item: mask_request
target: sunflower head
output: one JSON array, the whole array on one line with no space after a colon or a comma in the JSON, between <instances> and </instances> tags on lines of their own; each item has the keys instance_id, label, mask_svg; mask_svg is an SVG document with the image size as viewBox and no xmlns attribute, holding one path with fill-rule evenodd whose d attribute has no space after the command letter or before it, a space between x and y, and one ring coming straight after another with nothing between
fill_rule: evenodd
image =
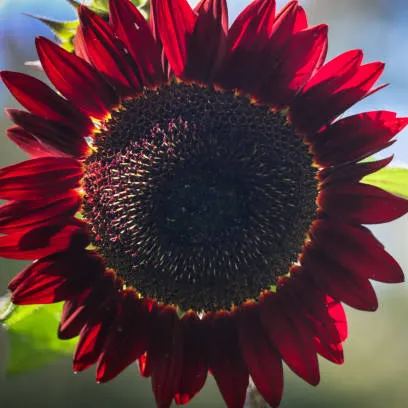
<instances>
[{"instance_id":1,"label":"sunflower head","mask_svg":"<svg viewBox=\"0 0 408 408\"><path fill-rule=\"evenodd\" d=\"M348 334L341 302L362 310L375 310L378 304L370 279L392 283L404 280L400 267L363 224L386 223L408 212L408 201L361 182L361 178L386 166L391 160L363 161L388 145L408 121L389 111L368 112L339 119L345 110L378 89L374 86L383 70L382 62L363 64L361 50L349 51L326 63L327 25L309 26L304 10L294 0L277 13L274 0L253 0L229 28L226 0L202 0L193 10L185 0L152 0L149 22L129 0L110 0L108 19L83 6L78 7L80 23L71 53L42 37L35 42L43 69L58 93L37 79L15 72L2 72L2 80L27 111L13 109L7 112L15 123L7 135L32 158L0 170L0 198L10 201L0 208L0 255L11 258L36 260L9 283L13 301L18 304L65 302L58 334L64 339L80 336L74 359L74 371L81 371L97 362L97 381L108 381L138 359L141 375L152 377L152 386L158 407L187 403L204 385L208 371L214 376L227 406L240 408L244 403L249 376L270 406L279 405L283 387L282 361L313 386L319 382L318 354L337 364L343 363L342 345Z\"/></svg>"}]
</instances>

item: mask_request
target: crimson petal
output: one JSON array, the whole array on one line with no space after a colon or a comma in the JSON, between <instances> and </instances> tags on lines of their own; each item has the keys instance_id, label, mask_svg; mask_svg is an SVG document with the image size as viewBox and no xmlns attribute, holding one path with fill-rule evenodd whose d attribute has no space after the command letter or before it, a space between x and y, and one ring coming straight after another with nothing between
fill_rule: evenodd
<instances>
[{"instance_id":1,"label":"crimson petal","mask_svg":"<svg viewBox=\"0 0 408 408\"><path fill-rule=\"evenodd\" d=\"M279 352L286 363L296 374L312 385L317 385L320 379L317 356L312 341L312 337L305 333L302 326L289 314L285 304L281 302L278 295L272 294L263 297L260 307L260 315L262 324L270 340Z\"/></svg>"},{"instance_id":2,"label":"crimson petal","mask_svg":"<svg viewBox=\"0 0 408 408\"><path fill-rule=\"evenodd\" d=\"M69 127L59 122L48 120L34 114L15 109L7 109L7 113L14 123L32 135L45 146L49 146L50 150L62 153L74 157L83 157L89 152L89 148L84 138Z\"/></svg>"},{"instance_id":3,"label":"crimson petal","mask_svg":"<svg viewBox=\"0 0 408 408\"><path fill-rule=\"evenodd\" d=\"M89 286L101 272L101 264L98 258L90 256L85 251L70 251L40 259L21 272L10 282L9 287L12 291L12 299L13 303L21 305L54 303L68 299L84 290L84 288Z\"/></svg>"},{"instance_id":4,"label":"crimson petal","mask_svg":"<svg viewBox=\"0 0 408 408\"><path fill-rule=\"evenodd\" d=\"M114 323L111 328L105 344L104 349L99 358L97 369L97 382L106 382L114 378L130 364L134 362L138 358L146 351L149 332L148 311L145 302L137 299L133 290L122 294L120 302L118 305L118 312Z\"/></svg>"},{"instance_id":5,"label":"crimson petal","mask_svg":"<svg viewBox=\"0 0 408 408\"><path fill-rule=\"evenodd\" d=\"M122 46L114 35L114 33L110 25L99 16L86 7L81 5L79 8L79 16L81 24L83 40L88 57L92 64L99 72L103 73L112 85L125 95L131 94L141 88L140 80L135 73L135 67L132 66Z\"/></svg>"},{"instance_id":6,"label":"crimson petal","mask_svg":"<svg viewBox=\"0 0 408 408\"><path fill-rule=\"evenodd\" d=\"M44 119L61 123L70 128L74 128L79 133L83 135L87 135L93 127L92 123L86 115L73 107L69 102L58 95L49 87L44 83L33 77L18 72L2 71L0 75L5 84L13 95L23 106L34 114Z\"/></svg>"},{"instance_id":7,"label":"crimson petal","mask_svg":"<svg viewBox=\"0 0 408 408\"><path fill-rule=\"evenodd\" d=\"M162 0L160 1L152 2L152 6L157 23L157 28L164 50L173 72L178 76L182 75L188 63L188 42L194 30L196 19L195 14L186 0Z\"/></svg>"},{"instance_id":8,"label":"crimson petal","mask_svg":"<svg viewBox=\"0 0 408 408\"><path fill-rule=\"evenodd\" d=\"M74 105L82 109L88 114L96 118L103 118L109 112L111 107L117 104L119 101L118 97L110 86L94 68L85 61L73 54L72 54L45 38L41 37L36 40L37 51L42 65L48 77L58 90L68 99L72 101Z\"/></svg>"},{"instance_id":9,"label":"crimson petal","mask_svg":"<svg viewBox=\"0 0 408 408\"><path fill-rule=\"evenodd\" d=\"M183 341L183 360L180 381L176 389L175 400L176 404L186 404L201 390L205 383L207 377L208 365L206 333L206 327L205 322L200 320L196 314L192 312L187 312L181 320L181 326Z\"/></svg>"},{"instance_id":10,"label":"crimson petal","mask_svg":"<svg viewBox=\"0 0 408 408\"><path fill-rule=\"evenodd\" d=\"M239 343L239 335L234 321L228 312L218 312L218 313L206 316L210 327L209 334L209 368L215 379L225 402L229 408L241 408L244 406L249 379L249 373L241 354Z\"/></svg>"},{"instance_id":11,"label":"crimson petal","mask_svg":"<svg viewBox=\"0 0 408 408\"><path fill-rule=\"evenodd\" d=\"M242 353L248 367L250 375L262 397L273 407L277 407L281 401L283 389L283 372L281 356L272 346L269 342L268 338L261 325L258 308L258 304L254 303L243 305L237 313L238 321L239 335Z\"/></svg>"},{"instance_id":12,"label":"crimson petal","mask_svg":"<svg viewBox=\"0 0 408 408\"><path fill-rule=\"evenodd\" d=\"M342 183L335 186L329 186L323 189L319 196L318 203L324 213L328 214L331 218L358 224L375 224L389 222L400 217L408 212L408 200L398 197L372 185L357 183Z\"/></svg>"},{"instance_id":13,"label":"crimson petal","mask_svg":"<svg viewBox=\"0 0 408 408\"><path fill-rule=\"evenodd\" d=\"M123 43L131 56L136 65L143 85L154 85L164 81L164 76L161 61L161 51L153 36L149 26L146 20L136 7L129 0L109 0L110 16L110 21L115 33Z\"/></svg>"},{"instance_id":14,"label":"crimson petal","mask_svg":"<svg viewBox=\"0 0 408 408\"><path fill-rule=\"evenodd\" d=\"M367 228L359 226L353 226L331 221L324 220L315 223L313 229L312 236L320 248L337 260L338 263L360 276L386 283L399 283L404 281L404 276L401 268L391 255L387 253L382 245Z\"/></svg>"}]
</instances>

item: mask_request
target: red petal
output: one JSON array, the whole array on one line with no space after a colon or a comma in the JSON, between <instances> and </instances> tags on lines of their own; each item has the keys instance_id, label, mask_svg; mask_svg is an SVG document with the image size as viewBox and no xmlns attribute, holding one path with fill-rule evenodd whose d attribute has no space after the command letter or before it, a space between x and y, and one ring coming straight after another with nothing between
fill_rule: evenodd
<instances>
[{"instance_id":1,"label":"red petal","mask_svg":"<svg viewBox=\"0 0 408 408\"><path fill-rule=\"evenodd\" d=\"M405 128L408 123L408 118L397 118L395 112L381 111L374 111L351 116L336 122L318 135L312 146L316 161L320 164L326 166L335 165L351 161L356 161L371 155L384 148L389 141L398 133Z\"/></svg>"},{"instance_id":2,"label":"red petal","mask_svg":"<svg viewBox=\"0 0 408 408\"><path fill-rule=\"evenodd\" d=\"M58 331L58 337L61 339L68 339L76 337L79 335L83 327L90 321L92 321L93 317L99 313L99 309L108 301L106 300L113 298L117 289L110 274L102 275L104 271L104 267L102 267L100 272L101 278L94 282L92 287L86 289L78 295L71 298L65 302Z\"/></svg>"},{"instance_id":3,"label":"red petal","mask_svg":"<svg viewBox=\"0 0 408 408\"><path fill-rule=\"evenodd\" d=\"M302 262L306 271L312 276L316 284L328 293L336 300L343 302L356 309L368 311L375 311L378 307L378 303L375 292L371 284L367 278L354 273L342 266L336 258L331 258L324 252L320 249L314 248L307 248L303 255Z\"/></svg>"},{"instance_id":4,"label":"red petal","mask_svg":"<svg viewBox=\"0 0 408 408\"><path fill-rule=\"evenodd\" d=\"M90 132L93 127L92 123L87 116L73 107L69 102L58 95L44 83L33 77L18 72L2 71L0 75L5 84L13 95L23 106L34 114L48 120L58 122L68 127L73 128L81 134L86 134Z\"/></svg>"},{"instance_id":5,"label":"red petal","mask_svg":"<svg viewBox=\"0 0 408 408\"><path fill-rule=\"evenodd\" d=\"M250 92L256 88L255 84L256 80L252 75L259 71L259 63L264 57L264 51L268 43L270 37L275 15L275 1L263 0L257 0L250 3L241 13L234 22L228 33L225 59L216 76L216 81L224 88L230 89L237 88ZM252 77L251 81L247 80Z\"/></svg>"},{"instance_id":6,"label":"red petal","mask_svg":"<svg viewBox=\"0 0 408 408\"><path fill-rule=\"evenodd\" d=\"M198 15L194 30L188 42L188 60L183 77L206 83L211 79L221 60L225 51L226 36L228 31L228 12L226 0L203 0L196 6L195 11Z\"/></svg>"},{"instance_id":7,"label":"red petal","mask_svg":"<svg viewBox=\"0 0 408 408\"><path fill-rule=\"evenodd\" d=\"M81 165L78 161L68 158L43 157L26 161L0 169L0 198L15 200L35 200L42 199L64 193L73 188L79 187L79 183L82 176L82 170Z\"/></svg>"},{"instance_id":8,"label":"red petal","mask_svg":"<svg viewBox=\"0 0 408 408\"><path fill-rule=\"evenodd\" d=\"M22 305L55 303L69 298L81 292L87 287L104 271L99 260L96 256L90 256L85 252L75 252L71 252L53 255L42 259L34 263L24 270L11 281L9 287L12 291L12 299L13 303Z\"/></svg>"},{"instance_id":9,"label":"red petal","mask_svg":"<svg viewBox=\"0 0 408 408\"><path fill-rule=\"evenodd\" d=\"M7 130L7 137L26 153L33 158L45 157L50 156L59 156L62 154L60 152L56 152L48 146L42 144L33 136L20 127L18 126L13 126Z\"/></svg>"},{"instance_id":10,"label":"red petal","mask_svg":"<svg viewBox=\"0 0 408 408\"><path fill-rule=\"evenodd\" d=\"M384 70L384 64L377 62L360 66L356 71L355 65L351 63L349 69L341 76L336 75L333 80L329 80L303 91L298 97L292 107L291 114L291 118L300 131L310 134L329 124L338 116L369 94L373 86Z\"/></svg>"},{"instance_id":11,"label":"red petal","mask_svg":"<svg viewBox=\"0 0 408 408\"><path fill-rule=\"evenodd\" d=\"M97 382L106 382L114 378L130 364L134 362L138 358L146 351L149 332L148 311L145 302L137 299L134 291L122 293L122 299L118 306L118 312L116 320L111 328L103 351L99 359L97 369Z\"/></svg>"},{"instance_id":12,"label":"red petal","mask_svg":"<svg viewBox=\"0 0 408 408\"><path fill-rule=\"evenodd\" d=\"M182 366L182 355L183 347L181 333L181 327L179 319L173 307L167 306L158 311L156 316L152 320L152 332L148 354L149 356L153 390L158 407L163 408L170 408L171 402L175 395L180 382Z\"/></svg>"},{"instance_id":13,"label":"red petal","mask_svg":"<svg viewBox=\"0 0 408 408\"><path fill-rule=\"evenodd\" d=\"M129 0L109 0L111 24L115 33L124 44L136 65L143 85L152 85L160 83L164 80L164 76L161 61L161 51L153 36L149 26L144 17L134 5Z\"/></svg>"},{"instance_id":14,"label":"red petal","mask_svg":"<svg viewBox=\"0 0 408 408\"><path fill-rule=\"evenodd\" d=\"M84 138L79 134L75 132L70 128L58 122L45 119L27 112L15 109L8 109L6 112L13 121L19 126L32 135L42 144L49 147L49 150L51 150L75 157L83 157L89 152L89 148Z\"/></svg>"},{"instance_id":15,"label":"red petal","mask_svg":"<svg viewBox=\"0 0 408 408\"><path fill-rule=\"evenodd\" d=\"M327 25L320 25L306 30L300 31L294 34L288 46L284 51L279 68L275 70L275 73L261 89L259 95L261 99L279 106L283 106L289 104L298 92L305 84L317 67L325 58L327 50Z\"/></svg>"},{"instance_id":16,"label":"red petal","mask_svg":"<svg viewBox=\"0 0 408 408\"><path fill-rule=\"evenodd\" d=\"M367 184L355 183L342 183L334 186L327 186L319 195L318 203L322 210L332 218L340 221L358 224L375 224L389 222L402 216L408 212L408 200L393 195L379 188Z\"/></svg>"},{"instance_id":17,"label":"red petal","mask_svg":"<svg viewBox=\"0 0 408 408\"><path fill-rule=\"evenodd\" d=\"M157 21L157 27L164 50L172 69L176 76L182 75L188 63L188 40L194 30L196 19L195 14L186 0L162 0L152 3Z\"/></svg>"},{"instance_id":18,"label":"red petal","mask_svg":"<svg viewBox=\"0 0 408 408\"><path fill-rule=\"evenodd\" d=\"M109 85L94 68L85 61L75 55L68 52L62 48L45 38L39 37L36 41L37 50L42 66L50 80L63 95L88 114L97 118L103 118L109 112L110 108L118 103L118 97Z\"/></svg>"},{"instance_id":19,"label":"red petal","mask_svg":"<svg viewBox=\"0 0 408 408\"><path fill-rule=\"evenodd\" d=\"M248 370L242 356L239 344L239 335L232 315L226 312L219 312L213 315L207 315L208 323L210 327L209 338L209 367L216 381L224 400L229 408L241 408L244 406L249 379Z\"/></svg>"},{"instance_id":20,"label":"red petal","mask_svg":"<svg viewBox=\"0 0 408 408\"><path fill-rule=\"evenodd\" d=\"M87 234L84 230L84 226L72 219L70 224L45 226L16 232L12 234L0 237L0 256L7 258L25 260L29 260L41 258L59 252L64 251L73 247L82 248L89 244L89 239Z\"/></svg>"},{"instance_id":21,"label":"red petal","mask_svg":"<svg viewBox=\"0 0 408 408\"><path fill-rule=\"evenodd\" d=\"M92 316L92 320L87 323L81 331L80 336L74 356L73 367L74 371L77 372L82 371L97 362L98 359L103 351L113 322L114 322L117 311L117 298L107 300L97 314Z\"/></svg>"},{"instance_id":22,"label":"red petal","mask_svg":"<svg viewBox=\"0 0 408 408\"><path fill-rule=\"evenodd\" d=\"M201 390L205 383L207 376L208 365L207 348L207 344L206 337L207 335L205 322L201 321L194 312L189 312L182 317L181 324L183 343L183 359L181 376L180 381L176 389L175 400L177 404L186 404Z\"/></svg>"},{"instance_id":23,"label":"red petal","mask_svg":"<svg viewBox=\"0 0 408 408\"><path fill-rule=\"evenodd\" d=\"M254 303L242 305L237 314L240 339L241 349L252 379L261 395L271 407L277 407L281 401L283 389L283 376L282 361L280 355L271 345L268 340L268 337L261 326L259 312L259 305Z\"/></svg>"},{"instance_id":24,"label":"red petal","mask_svg":"<svg viewBox=\"0 0 408 408\"><path fill-rule=\"evenodd\" d=\"M263 326L270 340L280 353L283 359L292 370L299 376L312 385L318 385L320 377L317 358L312 339L303 329L303 328L288 312L285 304L282 303L277 295L272 294L264 297L260 306L260 315Z\"/></svg>"},{"instance_id":25,"label":"red petal","mask_svg":"<svg viewBox=\"0 0 408 408\"><path fill-rule=\"evenodd\" d=\"M357 163L353 162L345 165L332 168L325 168L319 172L319 179L321 182L322 187L333 185L344 182L358 182L366 176L376 172L390 164L393 159L393 155L389 157L381 160L369 162Z\"/></svg>"},{"instance_id":26,"label":"red petal","mask_svg":"<svg viewBox=\"0 0 408 408\"><path fill-rule=\"evenodd\" d=\"M81 24L83 39L88 57L94 67L106 76L111 84L122 93L126 95L130 94L141 87L140 81L135 73L135 69L131 64L117 38L115 38L112 28L99 16L84 6L79 6L79 16Z\"/></svg>"},{"instance_id":27,"label":"red petal","mask_svg":"<svg viewBox=\"0 0 408 408\"><path fill-rule=\"evenodd\" d=\"M363 227L353 226L335 222L325 221L317 221L313 228L313 238L322 250L333 257L340 264L345 268L349 269L359 276L387 283L396 283L403 282L404 278L401 268L398 264L384 249L380 242L378 242L370 231Z\"/></svg>"},{"instance_id":28,"label":"red petal","mask_svg":"<svg viewBox=\"0 0 408 408\"><path fill-rule=\"evenodd\" d=\"M36 202L30 202L29 206L26 202L10 202L0 206L0 233L10 233L30 227L36 226L57 224L64 220L69 219L77 212L81 204L81 199L77 192L72 190L65 194L49 199Z\"/></svg>"}]
</instances>

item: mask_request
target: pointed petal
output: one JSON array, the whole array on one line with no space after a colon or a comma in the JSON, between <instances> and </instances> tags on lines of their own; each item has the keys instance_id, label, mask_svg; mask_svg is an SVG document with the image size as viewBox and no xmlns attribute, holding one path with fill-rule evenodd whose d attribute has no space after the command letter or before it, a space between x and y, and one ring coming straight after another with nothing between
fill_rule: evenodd
<instances>
[{"instance_id":1,"label":"pointed petal","mask_svg":"<svg viewBox=\"0 0 408 408\"><path fill-rule=\"evenodd\" d=\"M397 118L395 112L383 111L373 111L354 115L338 121L316 136L312 146L315 159L319 164L326 166L330 166L352 161L356 161L369 156L384 148L389 141L407 126L408 122L408 118Z\"/></svg>"},{"instance_id":2,"label":"pointed petal","mask_svg":"<svg viewBox=\"0 0 408 408\"><path fill-rule=\"evenodd\" d=\"M277 407L281 401L283 389L283 372L281 356L270 344L267 336L262 327L260 320L258 304L252 303L241 306L237 314L241 349L250 374L259 392L269 405L273 407Z\"/></svg>"},{"instance_id":3,"label":"pointed petal","mask_svg":"<svg viewBox=\"0 0 408 408\"><path fill-rule=\"evenodd\" d=\"M25 202L20 201L7 203L0 206L0 233L7 234L24 229L46 225L50 225L57 224L64 220L69 219L77 212L81 204L81 198L76 191L72 190L65 194L48 199L30 203L30 206Z\"/></svg>"},{"instance_id":4,"label":"pointed petal","mask_svg":"<svg viewBox=\"0 0 408 408\"><path fill-rule=\"evenodd\" d=\"M210 329L209 336L209 367L216 381L224 400L228 407L241 408L244 406L249 379L248 370L242 356L239 346L239 335L234 320L230 314L226 312L218 312L216 315L206 316L209 320Z\"/></svg>"},{"instance_id":5,"label":"pointed petal","mask_svg":"<svg viewBox=\"0 0 408 408\"><path fill-rule=\"evenodd\" d=\"M194 312L189 312L182 317L181 326L183 341L183 357L182 370L179 384L176 388L175 401L178 404L186 404L201 390L205 383L207 376L208 367L207 344L207 335L205 322L201 321Z\"/></svg>"},{"instance_id":6,"label":"pointed petal","mask_svg":"<svg viewBox=\"0 0 408 408\"><path fill-rule=\"evenodd\" d=\"M13 126L7 130L7 137L13 142L22 150L26 153L33 158L45 157L50 156L59 156L62 154L60 152L56 152L48 146L42 144L33 136L20 127L18 126Z\"/></svg>"},{"instance_id":7,"label":"pointed petal","mask_svg":"<svg viewBox=\"0 0 408 408\"><path fill-rule=\"evenodd\" d=\"M394 220L402 216L408 212L408 200L398 197L372 185L357 183L343 183L333 186L329 186L323 189L319 195L318 204L323 212L329 215L332 219L336 219L340 221L358 224L375 224L389 222Z\"/></svg>"},{"instance_id":8,"label":"pointed petal","mask_svg":"<svg viewBox=\"0 0 408 408\"><path fill-rule=\"evenodd\" d=\"M36 40L37 51L42 65L48 77L59 91L76 106L80 108L91 116L98 118L102 118L109 112L110 108L118 103L118 97L110 86L94 68L85 61L75 55L68 52L62 48L45 38L41 37Z\"/></svg>"},{"instance_id":9,"label":"pointed petal","mask_svg":"<svg viewBox=\"0 0 408 408\"><path fill-rule=\"evenodd\" d=\"M171 67L176 76L181 76L187 66L188 60L188 42L194 30L196 19L195 14L186 0L160 0L152 3L157 22L157 28L163 48Z\"/></svg>"},{"instance_id":10,"label":"pointed petal","mask_svg":"<svg viewBox=\"0 0 408 408\"><path fill-rule=\"evenodd\" d=\"M103 269L101 263L97 257L90 257L85 251L77 252L72 251L67 253L56 254L39 260L31 265L20 273L14 280L10 282L9 288L12 288L12 299L13 303L21 305L54 303L68 299L84 290L88 286L102 273Z\"/></svg>"},{"instance_id":11,"label":"pointed petal","mask_svg":"<svg viewBox=\"0 0 408 408\"><path fill-rule=\"evenodd\" d=\"M129 0L110 0L109 4L110 12L110 21L115 33L126 47L136 66L143 85L153 85L161 83L164 79L164 75L161 62L161 51L153 36L150 28L144 17L134 5Z\"/></svg>"},{"instance_id":12,"label":"pointed petal","mask_svg":"<svg viewBox=\"0 0 408 408\"><path fill-rule=\"evenodd\" d=\"M57 94L49 87L44 83L35 78L18 72L2 71L0 74L1 78L15 98L28 110L34 114L47 120L58 122L70 128L74 129L79 133L83 135L87 135L93 127L92 123L86 115L75 108L66 100L61 97Z\"/></svg>"},{"instance_id":13,"label":"pointed petal","mask_svg":"<svg viewBox=\"0 0 408 408\"><path fill-rule=\"evenodd\" d=\"M152 320L152 334L148 353L150 361L150 366L152 381L152 386L156 401L158 407L169 408L176 393L177 387L180 382L182 366L182 354L183 348L180 322L175 310L173 307L167 306L158 311L156 316Z\"/></svg>"},{"instance_id":14,"label":"pointed petal","mask_svg":"<svg viewBox=\"0 0 408 408\"><path fill-rule=\"evenodd\" d=\"M58 122L45 119L36 115L23 111L15 109L8 109L6 112L14 123L32 135L41 143L46 146L50 150L74 157L83 157L89 152L89 148L84 138L70 128Z\"/></svg>"},{"instance_id":15,"label":"pointed petal","mask_svg":"<svg viewBox=\"0 0 408 408\"><path fill-rule=\"evenodd\" d=\"M362 277L388 283L398 283L403 282L404 278L401 268L395 260L385 251L383 246L367 228L363 227L347 225L340 222L329 221L325 220L316 222L313 227L312 235L313 239L322 251L330 255L340 264L345 268Z\"/></svg>"},{"instance_id":16,"label":"pointed petal","mask_svg":"<svg viewBox=\"0 0 408 408\"><path fill-rule=\"evenodd\" d=\"M198 15L194 30L188 42L188 55L187 66L182 77L206 83L211 79L221 60L225 52L226 40L228 29L228 12L226 0L203 0L196 6L195 11Z\"/></svg>"},{"instance_id":17,"label":"pointed petal","mask_svg":"<svg viewBox=\"0 0 408 408\"><path fill-rule=\"evenodd\" d=\"M145 302L136 298L134 291L130 291L122 294L120 302L118 305L118 313L115 321L109 332L104 349L99 358L97 369L97 382L105 382L109 381L115 377L129 365L135 361L146 351L147 347L149 332L148 311Z\"/></svg>"},{"instance_id":18,"label":"pointed petal","mask_svg":"<svg viewBox=\"0 0 408 408\"><path fill-rule=\"evenodd\" d=\"M84 43L88 57L94 67L100 72L104 74L109 81L121 94L126 95L134 93L142 87L139 79L136 74L136 70L127 57L122 46L114 35L112 28L99 16L86 7L81 5L79 8L79 15Z\"/></svg>"},{"instance_id":19,"label":"pointed petal","mask_svg":"<svg viewBox=\"0 0 408 408\"><path fill-rule=\"evenodd\" d=\"M82 176L82 169L81 165L78 161L68 158L43 157L23 162L0 169L0 198L4 199L19 200L35 200L53 196L64 193L73 188L79 187L79 183Z\"/></svg>"}]
</instances>

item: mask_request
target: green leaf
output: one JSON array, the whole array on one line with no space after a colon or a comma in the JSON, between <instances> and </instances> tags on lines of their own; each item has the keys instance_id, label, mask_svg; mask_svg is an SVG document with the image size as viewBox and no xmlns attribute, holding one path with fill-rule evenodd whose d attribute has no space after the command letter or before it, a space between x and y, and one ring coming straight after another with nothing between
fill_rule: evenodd
<instances>
[{"instance_id":1,"label":"green leaf","mask_svg":"<svg viewBox=\"0 0 408 408\"><path fill-rule=\"evenodd\" d=\"M389 192L401 197L408 198L408 168L388 167L369 175L365 177L362 181L363 183L370 184L383 189Z\"/></svg>"},{"instance_id":2,"label":"green leaf","mask_svg":"<svg viewBox=\"0 0 408 408\"><path fill-rule=\"evenodd\" d=\"M15 306L13 311L7 315L3 322L8 332L9 344L9 354L7 366L7 374L11 375L24 373L44 366L61 357L72 353L76 342L75 339L67 341L59 340L57 336L57 330L62 308L62 304L50 304L52 305L29 306ZM5 303L8 301L2 298Z\"/></svg>"}]
</instances>

